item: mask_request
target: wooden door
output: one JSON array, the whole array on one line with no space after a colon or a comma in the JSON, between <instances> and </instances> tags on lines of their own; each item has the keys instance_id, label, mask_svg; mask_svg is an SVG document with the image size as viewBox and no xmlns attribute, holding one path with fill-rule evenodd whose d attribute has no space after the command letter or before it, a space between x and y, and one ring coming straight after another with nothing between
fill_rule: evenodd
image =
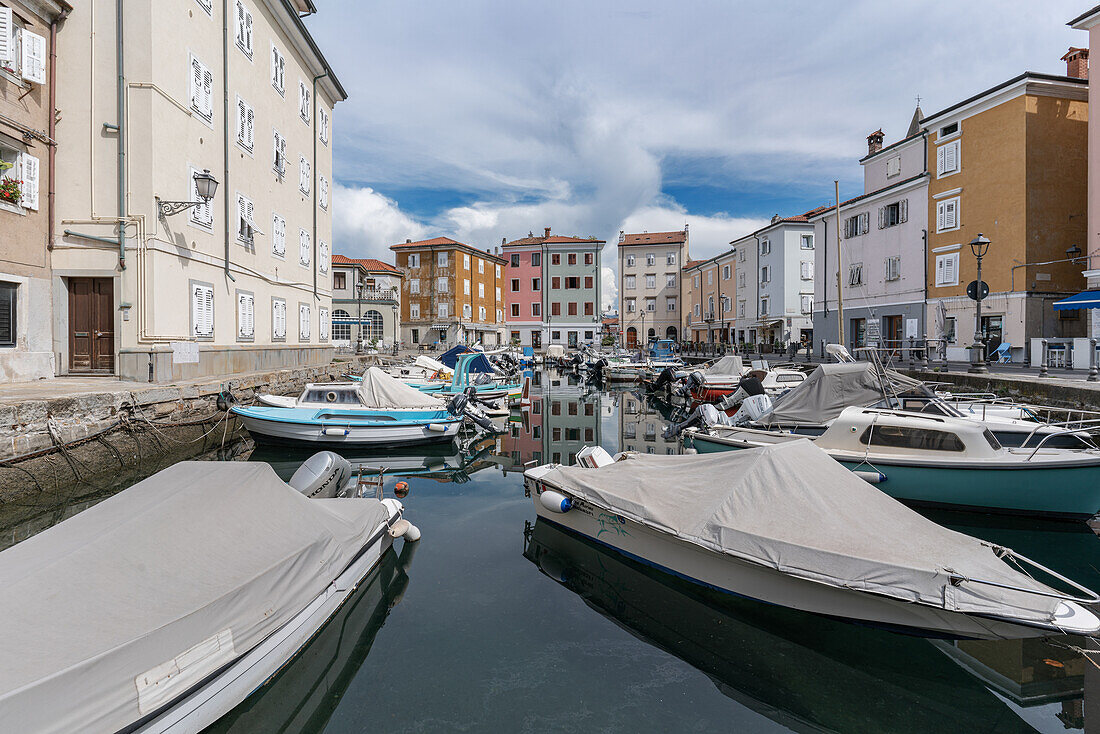
<instances>
[{"instance_id":1,"label":"wooden door","mask_svg":"<svg viewBox=\"0 0 1100 734\"><path fill-rule=\"evenodd\" d=\"M68 283L69 308L68 312L69 332L69 371L74 372L103 372L110 373L114 371L114 327L113 282L111 278L69 278Z\"/></svg>"}]
</instances>

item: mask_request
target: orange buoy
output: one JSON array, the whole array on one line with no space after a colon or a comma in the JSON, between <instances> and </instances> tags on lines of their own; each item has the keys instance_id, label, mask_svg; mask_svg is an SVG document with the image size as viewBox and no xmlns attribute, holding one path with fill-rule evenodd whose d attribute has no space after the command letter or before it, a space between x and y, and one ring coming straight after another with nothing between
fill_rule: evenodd
<instances>
[{"instance_id":1,"label":"orange buoy","mask_svg":"<svg viewBox=\"0 0 1100 734\"><path fill-rule=\"evenodd\" d=\"M409 491L409 487L406 481L398 481L394 488L394 492L395 496L399 498L403 498L407 495Z\"/></svg>"}]
</instances>

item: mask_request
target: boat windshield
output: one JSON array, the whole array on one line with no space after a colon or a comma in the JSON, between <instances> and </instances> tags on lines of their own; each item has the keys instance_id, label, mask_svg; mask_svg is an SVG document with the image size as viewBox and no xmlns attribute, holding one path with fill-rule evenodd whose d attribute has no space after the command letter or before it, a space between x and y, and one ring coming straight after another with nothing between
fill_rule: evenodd
<instances>
[{"instance_id":1,"label":"boat windshield","mask_svg":"<svg viewBox=\"0 0 1100 734\"><path fill-rule=\"evenodd\" d=\"M933 451L961 452L965 450L964 444L956 434L947 431L901 426L869 426L860 437L860 442L865 445Z\"/></svg>"},{"instance_id":2,"label":"boat windshield","mask_svg":"<svg viewBox=\"0 0 1100 734\"><path fill-rule=\"evenodd\" d=\"M985 438L993 450L997 451L1001 450L1002 446L997 439L993 433L989 430L985 429L983 433Z\"/></svg>"},{"instance_id":3,"label":"boat windshield","mask_svg":"<svg viewBox=\"0 0 1100 734\"><path fill-rule=\"evenodd\" d=\"M348 404L356 404L360 403L356 390L352 388L350 389L311 389L306 392L304 402L315 403Z\"/></svg>"}]
</instances>

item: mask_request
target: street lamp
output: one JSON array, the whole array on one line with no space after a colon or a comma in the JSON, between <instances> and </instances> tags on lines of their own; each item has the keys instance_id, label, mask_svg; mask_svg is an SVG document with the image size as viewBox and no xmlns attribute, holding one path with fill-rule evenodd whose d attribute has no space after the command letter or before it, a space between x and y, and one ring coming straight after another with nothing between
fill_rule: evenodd
<instances>
[{"instance_id":1,"label":"street lamp","mask_svg":"<svg viewBox=\"0 0 1100 734\"><path fill-rule=\"evenodd\" d=\"M398 306L396 302L391 305L393 313L393 323L394 327L393 334L393 353L395 357L398 352Z\"/></svg>"},{"instance_id":2,"label":"street lamp","mask_svg":"<svg viewBox=\"0 0 1100 734\"><path fill-rule=\"evenodd\" d=\"M357 273L356 291L357 299L357 329L356 354L359 355L363 353L362 324L362 302L363 298L364 282L359 278Z\"/></svg>"},{"instance_id":3,"label":"street lamp","mask_svg":"<svg viewBox=\"0 0 1100 734\"><path fill-rule=\"evenodd\" d=\"M970 346L971 358L971 365L968 372L973 373L987 373L988 369L985 363L985 347L982 330L982 301L984 297L982 275L982 259L988 251L990 244L990 240L980 233L968 245L976 258L977 266L977 278L975 283L976 317L974 343Z\"/></svg>"},{"instance_id":4,"label":"street lamp","mask_svg":"<svg viewBox=\"0 0 1100 734\"><path fill-rule=\"evenodd\" d=\"M204 169L202 173L197 172L192 176L195 183L195 188L199 201L161 201L157 196L158 211L159 215L164 218L175 215L192 207L208 203L215 195L219 183L210 173L209 169Z\"/></svg>"}]
</instances>

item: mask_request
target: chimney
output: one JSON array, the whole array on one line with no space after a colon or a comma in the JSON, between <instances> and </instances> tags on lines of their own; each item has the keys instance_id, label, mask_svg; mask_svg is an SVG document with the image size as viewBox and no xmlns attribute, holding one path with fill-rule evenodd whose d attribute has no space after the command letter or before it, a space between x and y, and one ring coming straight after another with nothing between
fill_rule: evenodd
<instances>
[{"instance_id":1,"label":"chimney","mask_svg":"<svg viewBox=\"0 0 1100 734\"><path fill-rule=\"evenodd\" d=\"M406 240L406 244L411 244L412 242L411 238L407 238Z\"/></svg>"},{"instance_id":2,"label":"chimney","mask_svg":"<svg viewBox=\"0 0 1100 734\"><path fill-rule=\"evenodd\" d=\"M544 230L544 237L547 238L550 236L551 228L549 227L545 227Z\"/></svg>"},{"instance_id":3,"label":"chimney","mask_svg":"<svg viewBox=\"0 0 1100 734\"><path fill-rule=\"evenodd\" d=\"M868 155L872 155L878 152L883 148L884 134L880 128L867 137L868 149Z\"/></svg>"},{"instance_id":4,"label":"chimney","mask_svg":"<svg viewBox=\"0 0 1100 734\"><path fill-rule=\"evenodd\" d=\"M502 246L506 244L507 242L507 241L506 237L502 237L502 241L501 244Z\"/></svg>"},{"instance_id":5,"label":"chimney","mask_svg":"<svg viewBox=\"0 0 1100 734\"><path fill-rule=\"evenodd\" d=\"M774 214L771 219L771 223L773 223L778 222L780 218L779 214Z\"/></svg>"},{"instance_id":6,"label":"chimney","mask_svg":"<svg viewBox=\"0 0 1100 734\"><path fill-rule=\"evenodd\" d=\"M624 242L625 240L625 232L622 230L620 230L618 241L620 243Z\"/></svg>"},{"instance_id":7,"label":"chimney","mask_svg":"<svg viewBox=\"0 0 1100 734\"><path fill-rule=\"evenodd\" d=\"M1070 47L1069 50L1062 58L1067 64L1067 76L1080 79L1088 79L1088 65L1089 49L1085 48Z\"/></svg>"}]
</instances>

